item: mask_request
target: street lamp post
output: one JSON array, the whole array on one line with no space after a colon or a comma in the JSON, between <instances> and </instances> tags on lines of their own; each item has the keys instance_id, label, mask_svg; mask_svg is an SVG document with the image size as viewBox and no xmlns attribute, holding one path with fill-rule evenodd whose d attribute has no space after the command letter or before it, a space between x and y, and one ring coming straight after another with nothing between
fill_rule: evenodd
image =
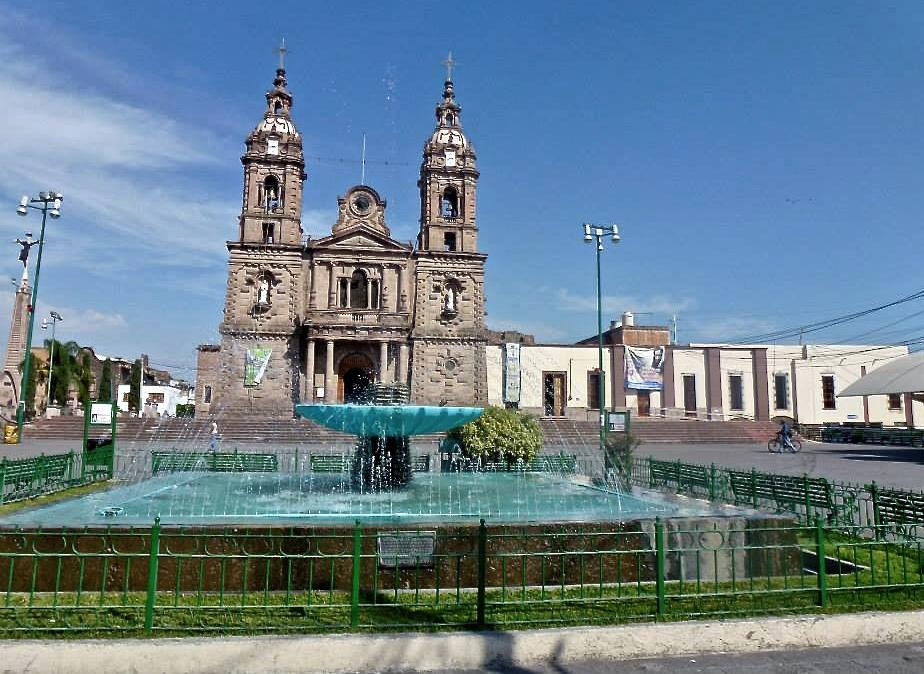
<instances>
[{"instance_id":1,"label":"street lamp post","mask_svg":"<svg viewBox=\"0 0 924 674\"><path fill-rule=\"evenodd\" d=\"M617 225L601 226L583 223L584 239L586 243L596 243L596 282L597 304L598 342L598 369L599 373L598 382L599 430L599 445L601 456L605 456L605 434L606 430L605 423L605 376L603 366L602 298L601 279L601 253L604 249L603 243L606 236L610 236L613 244L617 244L620 240Z\"/></svg>"},{"instance_id":2,"label":"street lamp post","mask_svg":"<svg viewBox=\"0 0 924 674\"><path fill-rule=\"evenodd\" d=\"M24 420L27 390L31 363L31 348L35 314L34 310L37 303L42 255L44 243L46 220L49 215L54 219L59 218L63 195L53 191L40 192L36 199L24 194L16 211L21 216L26 216L29 209L41 210L42 214L42 224L39 242L39 251L36 266L31 305L28 307L29 317L23 372L20 387L20 399L17 411L17 423L18 435L21 440Z\"/></svg>"},{"instance_id":3,"label":"street lamp post","mask_svg":"<svg viewBox=\"0 0 924 674\"><path fill-rule=\"evenodd\" d=\"M52 390L53 359L55 343L56 322L63 320L59 313L55 311L51 311L50 316L52 320L52 331L51 344L49 358L49 368L47 389L46 410L46 417L48 414L48 410L50 406ZM48 319L42 319L42 329L45 330L48 326Z\"/></svg>"}]
</instances>

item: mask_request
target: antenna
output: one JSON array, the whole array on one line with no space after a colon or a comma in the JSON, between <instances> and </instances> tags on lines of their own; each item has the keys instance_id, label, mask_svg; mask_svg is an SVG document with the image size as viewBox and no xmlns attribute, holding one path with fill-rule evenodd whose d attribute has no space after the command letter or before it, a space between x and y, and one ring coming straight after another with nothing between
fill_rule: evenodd
<instances>
[{"instance_id":1,"label":"antenna","mask_svg":"<svg viewBox=\"0 0 924 674\"><path fill-rule=\"evenodd\" d=\"M362 140L361 175L361 179L360 184L365 186L365 178L366 156L366 135L367 134L363 133Z\"/></svg>"}]
</instances>

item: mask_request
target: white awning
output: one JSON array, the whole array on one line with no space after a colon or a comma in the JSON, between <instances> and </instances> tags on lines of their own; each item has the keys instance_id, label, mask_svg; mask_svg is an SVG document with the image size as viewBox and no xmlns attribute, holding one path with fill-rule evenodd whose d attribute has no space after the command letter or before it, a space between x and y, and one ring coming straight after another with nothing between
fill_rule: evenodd
<instances>
[{"instance_id":1,"label":"white awning","mask_svg":"<svg viewBox=\"0 0 924 674\"><path fill-rule=\"evenodd\" d=\"M893 360L873 370L845 388L836 397L845 397L884 394L915 393L924 392L924 351L919 351Z\"/></svg>"}]
</instances>

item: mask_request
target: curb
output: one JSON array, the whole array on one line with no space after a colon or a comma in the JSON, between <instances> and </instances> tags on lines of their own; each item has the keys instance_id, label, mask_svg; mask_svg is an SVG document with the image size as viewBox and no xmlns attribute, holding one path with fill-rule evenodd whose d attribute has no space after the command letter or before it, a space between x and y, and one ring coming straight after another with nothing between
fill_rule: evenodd
<instances>
[{"instance_id":1,"label":"curb","mask_svg":"<svg viewBox=\"0 0 924 674\"><path fill-rule=\"evenodd\" d=\"M297 672L360 672L438 671L446 669L479 669L501 665L520 667L586 661L605 661L715 653L746 653L769 650L856 646L924 641L924 610L892 613L868 613L709 622L689 622L610 627L548 629L508 632L373 635L363 634L304 636L161 639L148 640L132 639L68 641L52 640L0 641L0 669L5 672L116 674L171 674L206 673L251 674Z\"/></svg>"}]
</instances>

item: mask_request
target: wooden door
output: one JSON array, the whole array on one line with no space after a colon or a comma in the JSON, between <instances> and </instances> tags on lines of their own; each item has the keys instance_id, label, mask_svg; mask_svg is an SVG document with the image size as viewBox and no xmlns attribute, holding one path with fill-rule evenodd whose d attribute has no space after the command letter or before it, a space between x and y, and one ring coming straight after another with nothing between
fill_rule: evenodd
<instances>
[{"instance_id":1,"label":"wooden door","mask_svg":"<svg viewBox=\"0 0 924 674\"><path fill-rule=\"evenodd\" d=\"M545 416L565 416L565 410L567 398L566 383L565 373L551 372L545 372L543 375L543 387L544 397L543 404Z\"/></svg>"},{"instance_id":2,"label":"wooden door","mask_svg":"<svg viewBox=\"0 0 924 674\"><path fill-rule=\"evenodd\" d=\"M686 416L691 417L696 417L697 412L696 395L696 380L695 375L689 374L683 375L683 384L684 406Z\"/></svg>"},{"instance_id":3,"label":"wooden door","mask_svg":"<svg viewBox=\"0 0 924 674\"><path fill-rule=\"evenodd\" d=\"M650 392L646 390L640 390L636 392L637 398L637 413L639 417L650 417Z\"/></svg>"}]
</instances>

